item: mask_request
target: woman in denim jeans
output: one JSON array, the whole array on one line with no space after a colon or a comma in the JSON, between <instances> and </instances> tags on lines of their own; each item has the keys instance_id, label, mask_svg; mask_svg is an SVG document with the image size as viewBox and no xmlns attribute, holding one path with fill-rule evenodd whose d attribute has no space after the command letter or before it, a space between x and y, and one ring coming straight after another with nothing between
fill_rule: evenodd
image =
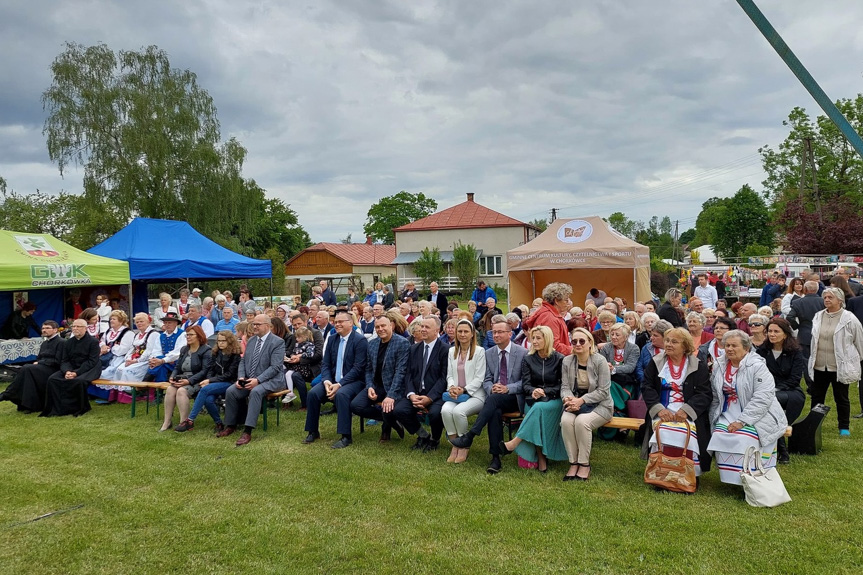
<instances>
[{"instance_id":1,"label":"woman in denim jeans","mask_svg":"<svg viewBox=\"0 0 863 575\"><path fill-rule=\"evenodd\" d=\"M188 418L175 427L175 431L182 432L193 429L195 419L204 407L216 423L213 431L217 433L224 429L218 407L215 402L218 397L224 394L228 387L236 382L241 354L241 346L236 336L227 330L217 332L216 344L213 349L213 358L206 379L202 381L192 409Z\"/></svg>"}]
</instances>

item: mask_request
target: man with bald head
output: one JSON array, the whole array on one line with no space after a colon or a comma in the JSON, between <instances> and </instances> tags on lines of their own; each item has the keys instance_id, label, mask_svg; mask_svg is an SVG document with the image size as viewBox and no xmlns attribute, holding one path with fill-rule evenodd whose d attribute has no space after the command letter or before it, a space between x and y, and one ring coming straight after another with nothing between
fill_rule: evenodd
<instances>
[{"instance_id":1,"label":"man with bald head","mask_svg":"<svg viewBox=\"0 0 863 575\"><path fill-rule=\"evenodd\" d=\"M45 402L41 417L70 415L79 416L91 409L87 393L87 386L100 376L102 368L100 360L100 348L97 340L88 334L86 321L82 319L75 319L72 325L72 336L65 341L61 349L60 358L60 369L48 378L45 391Z\"/></svg>"},{"instance_id":2,"label":"man with bald head","mask_svg":"<svg viewBox=\"0 0 863 575\"><path fill-rule=\"evenodd\" d=\"M740 307L738 318L737 317L736 322L739 330L744 331L747 335L751 335L751 331L748 324L748 318L757 312L757 308L756 304L749 302Z\"/></svg>"},{"instance_id":3,"label":"man with bald head","mask_svg":"<svg viewBox=\"0 0 863 575\"><path fill-rule=\"evenodd\" d=\"M235 443L238 447L248 444L260 414L262 404L268 394L286 389L286 383L283 364L285 356L285 343L283 339L272 334L270 318L263 313L254 317L252 321L253 330L255 334L249 341L238 371L238 381L228 389L225 395L225 429L219 433L217 437L226 437L233 433L241 420L245 419L245 427L240 439ZM248 397L248 406L246 410L245 401Z\"/></svg>"}]
</instances>

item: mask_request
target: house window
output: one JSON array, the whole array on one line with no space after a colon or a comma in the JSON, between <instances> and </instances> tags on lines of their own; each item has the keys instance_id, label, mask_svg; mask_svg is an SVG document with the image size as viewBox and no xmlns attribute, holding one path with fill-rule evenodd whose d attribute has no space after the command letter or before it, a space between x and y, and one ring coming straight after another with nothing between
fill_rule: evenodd
<instances>
[{"instance_id":1,"label":"house window","mask_svg":"<svg viewBox=\"0 0 863 575\"><path fill-rule=\"evenodd\" d=\"M480 275L493 276L502 275L502 256L484 256L480 258Z\"/></svg>"}]
</instances>

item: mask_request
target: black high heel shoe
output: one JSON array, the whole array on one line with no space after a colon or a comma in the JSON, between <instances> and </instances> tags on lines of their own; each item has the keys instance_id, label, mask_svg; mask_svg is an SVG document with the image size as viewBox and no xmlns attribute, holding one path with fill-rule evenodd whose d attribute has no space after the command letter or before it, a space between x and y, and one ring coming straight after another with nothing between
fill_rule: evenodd
<instances>
[{"instance_id":1,"label":"black high heel shoe","mask_svg":"<svg viewBox=\"0 0 863 575\"><path fill-rule=\"evenodd\" d=\"M506 448L506 446L504 441L500 441L498 446L502 456L508 455L512 453L514 452Z\"/></svg>"}]
</instances>

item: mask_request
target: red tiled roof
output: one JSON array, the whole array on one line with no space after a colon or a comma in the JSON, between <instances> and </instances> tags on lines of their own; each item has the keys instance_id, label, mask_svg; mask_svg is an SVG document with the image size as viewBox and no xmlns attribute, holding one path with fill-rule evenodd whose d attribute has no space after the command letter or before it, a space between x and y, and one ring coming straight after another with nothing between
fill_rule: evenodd
<instances>
[{"instance_id":1,"label":"red tiled roof","mask_svg":"<svg viewBox=\"0 0 863 575\"><path fill-rule=\"evenodd\" d=\"M461 203L426 217L394 229L394 231L408 231L477 228L506 227L533 227L525 223L490 209L472 200L468 200Z\"/></svg>"},{"instance_id":2,"label":"red tiled roof","mask_svg":"<svg viewBox=\"0 0 863 575\"><path fill-rule=\"evenodd\" d=\"M352 265L382 265L389 266L396 256L395 245L390 245L359 243L346 244L340 243L331 243L323 242L315 244L303 251L326 251L343 260Z\"/></svg>"}]
</instances>

